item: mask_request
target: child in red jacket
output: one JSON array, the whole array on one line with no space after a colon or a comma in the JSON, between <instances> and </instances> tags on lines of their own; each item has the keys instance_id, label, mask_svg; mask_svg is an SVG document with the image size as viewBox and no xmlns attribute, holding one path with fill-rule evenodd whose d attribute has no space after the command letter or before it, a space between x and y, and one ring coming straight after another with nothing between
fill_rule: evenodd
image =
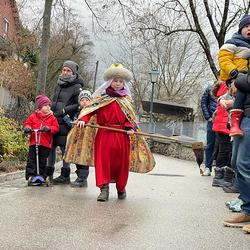
<instances>
[{"instance_id":1,"label":"child in red jacket","mask_svg":"<svg viewBox=\"0 0 250 250\"><path fill-rule=\"evenodd\" d=\"M36 104L37 110L29 116L24 124L24 133L30 133L29 142L29 149L27 162L25 176L27 181L31 177L37 175L36 151L35 145L36 145L34 129L38 129L42 132L38 132L38 141L39 147L38 145L39 159L39 174L44 177L50 176L50 169L46 168L47 159L52 146L53 139L53 135L59 131L59 126L56 118L53 114L50 108L51 104L50 100L47 96L43 95L38 95L36 98Z\"/></svg>"},{"instance_id":2,"label":"child in red jacket","mask_svg":"<svg viewBox=\"0 0 250 250\"><path fill-rule=\"evenodd\" d=\"M233 179L233 174L234 172L231 167L231 160L232 146L231 139L229 135L228 122L228 113L225 107L228 108L234 104L232 100L231 104L226 100L227 104L221 100L222 96L229 92L228 87L224 81L218 80L218 84L216 90L213 91L214 96L218 97L218 104L214 118L212 130L216 133L216 139L215 143L216 147L215 154L216 167L214 169L215 174L213 179L212 186L218 187L222 187L227 184L231 183Z\"/></svg>"}]
</instances>

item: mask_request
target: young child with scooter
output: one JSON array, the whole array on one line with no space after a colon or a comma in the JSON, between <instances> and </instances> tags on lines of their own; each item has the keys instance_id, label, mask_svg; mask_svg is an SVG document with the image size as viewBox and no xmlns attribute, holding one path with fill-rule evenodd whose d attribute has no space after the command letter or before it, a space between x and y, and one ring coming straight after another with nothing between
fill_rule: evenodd
<instances>
[{"instance_id":1,"label":"young child with scooter","mask_svg":"<svg viewBox=\"0 0 250 250\"><path fill-rule=\"evenodd\" d=\"M38 95L36 98L36 111L30 115L27 119L24 124L24 133L30 134L29 139L29 149L26 168L25 175L26 180L28 180L28 185L35 186L45 184L48 186L50 183L50 177L53 171L46 167L47 161L48 156L52 146L53 140L53 135L59 131L59 126L56 118L53 114L50 108L51 104L50 100L47 96L43 95Z\"/></svg>"}]
</instances>

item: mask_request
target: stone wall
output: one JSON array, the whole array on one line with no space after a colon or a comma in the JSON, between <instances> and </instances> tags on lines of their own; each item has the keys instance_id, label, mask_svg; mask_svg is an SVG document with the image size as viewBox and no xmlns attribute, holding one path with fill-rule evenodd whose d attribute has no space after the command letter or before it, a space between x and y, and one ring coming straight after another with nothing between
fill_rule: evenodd
<instances>
[{"instance_id":1,"label":"stone wall","mask_svg":"<svg viewBox=\"0 0 250 250\"><path fill-rule=\"evenodd\" d=\"M152 144L153 144L152 148L151 149L153 153L156 153L181 159L186 160L195 161L195 157L194 153L192 149L192 142L188 142L176 139L174 140L169 139L171 140L166 141L158 140L153 140Z\"/></svg>"}]
</instances>

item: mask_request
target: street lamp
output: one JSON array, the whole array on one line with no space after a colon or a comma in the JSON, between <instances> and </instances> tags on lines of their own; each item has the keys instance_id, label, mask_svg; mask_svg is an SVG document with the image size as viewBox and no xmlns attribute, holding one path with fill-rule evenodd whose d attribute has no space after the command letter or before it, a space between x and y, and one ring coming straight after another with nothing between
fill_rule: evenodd
<instances>
[{"instance_id":1,"label":"street lamp","mask_svg":"<svg viewBox=\"0 0 250 250\"><path fill-rule=\"evenodd\" d=\"M151 132L150 130L151 134L153 132L152 128L153 128L152 124L153 120L152 117L153 119L153 108L154 94L154 90L155 84L157 81L159 74L159 73L158 69L153 69L149 72L150 78L150 80L152 84L151 94L150 103L150 120Z\"/></svg>"}]
</instances>

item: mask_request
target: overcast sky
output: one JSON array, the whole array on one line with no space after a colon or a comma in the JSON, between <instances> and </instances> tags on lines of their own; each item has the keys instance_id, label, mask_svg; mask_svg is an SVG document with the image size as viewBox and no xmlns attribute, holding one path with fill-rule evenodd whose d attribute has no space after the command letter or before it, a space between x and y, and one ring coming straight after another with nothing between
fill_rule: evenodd
<instances>
[{"instance_id":1,"label":"overcast sky","mask_svg":"<svg viewBox=\"0 0 250 250\"><path fill-rule=\"evenodd\" d=\"M98 82L100 82L102 74L104 70L109 64L111 60L108 52L109 48L115 46L108 46L106 41L96 37L93 32L92 23L92 13L88 8L84 0L64 0L68 4L69 2L72 8L79 17L79 20L86 30L86 33L90 36L90 40L94 42L94 50L95 58L94 55L91 59L89 65L92 71L95 69L96 62L98 59L99 63L98 78ZM31 1L16 0L18 5L25 3L24 7L21 9L20 16L23 21L29 28L33 29L33 27L37 25L38 20L41 18L37 16L39 12L41 17L43 11L44 5L44 1L30 0Z\"/></svg>"},{"instance_id":2,"label":"overcast sky","mask_svg":"<svg viewBox=\"0 0 250 250\"><path fill-rule=\"evenodd\" d=\"M95 45L94 50L94 52L96 56L97 57L92 59L94 60L91 62L95 64L98 59L99 62L99 71L103 71L108 65L106 64L113 59L108 58L110 57L108 49L109 50L112 46L108 45L107 42L94 34L92 20L92 14L88 7L87 6L84 0L72 0L71 3L72 7L76 12L79 16L79 19L83 25L83 26L87 28L87 32L90 36Z\"/></svg>"}]
</instances>

